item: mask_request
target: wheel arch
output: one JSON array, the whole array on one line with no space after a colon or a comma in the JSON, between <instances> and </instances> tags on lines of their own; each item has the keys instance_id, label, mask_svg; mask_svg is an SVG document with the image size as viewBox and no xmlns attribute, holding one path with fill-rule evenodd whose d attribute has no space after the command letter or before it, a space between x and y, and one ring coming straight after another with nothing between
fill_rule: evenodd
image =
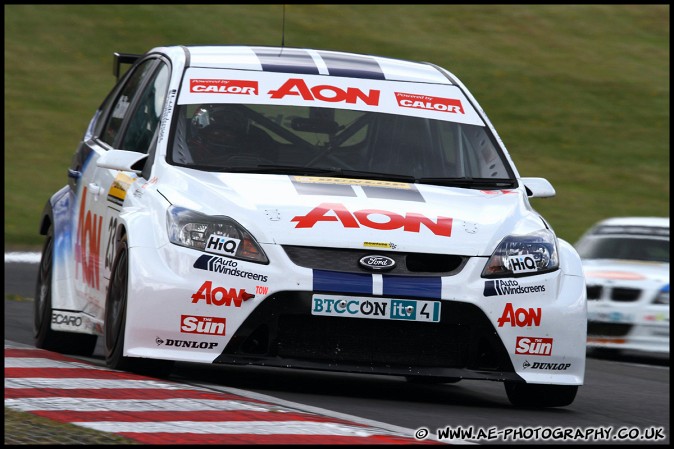
<instances>
[{"instance_id":1,"label":"wheel arch","mask_svg":"<svg viewBox=\"0 0 674 449\"><path fill-rule=\"evenodd\" d=\"M71 208L72 198L71 190L68 186L64 186L58 191L50 197L50 198L45 204L42 211L38 231L40 235L47 235L50 226L65 228L69 214L58 214L59 211L64 211L68 212ZM55 217L61 216L63 217L57 224ZM54 229L54 233L56 234L57 229ZM55 209L57 212L55 215Z\"/></svg>"},{"instance_id":2,"label":"wheel arch","mask_svg":"<svg viewBox=\"0 0 674 449\"><path fill-rule=\"evenodd\" d=\"M65 186L51 196L44 206L40 220L39 229L40 235L46 236L49 232L50 227L54 242L54 249L53 253L54 263L61 270L66 270L57 276L57 279L64 279L69 277L68 268L64 265L57 262L59 260L64 261L71 257L74 232L76 228L76 224L72 222L76 207L76 199L73 191L69 186ZM55 298L55 303L59 304L62 302Z\"/></svg>"},{"instance_id":3,"label":"wheel arch","mask_svg":"<svg viewBox=\"0 0 674 449\"><path fill-rule=\"evenodd\" d=\"M581 259L574 247L568 242L562 239L558 239L559 244L558 248L560 253L559 256L560 266L566 275L570 275L584 277L582 266Z\"/></svg>"},{"instance_id":4,"label":"wheel arch","mask_svg":"<svg viewBox=\"0 0 674 449\"><path fill-rule=\"evenodd\" d=\"M49 227L53 224L53 215L51 209L51 205L48 201L42 213L39 225L38 231L40 235L45 236L47 235Z\"/></svg>"},{"instance_id":5,"label":"wheel arch","mask_svg":"<svg viewBox=\"0 0 674 449\"><path fill-rule=\"evenodd\" d=\"M138 246L151 247L157 247L161 246L160 236L166 234L166 232L153 232L149 230L166 229L165 218L155 217L149 209L135 207L120 214L117 223L116 228L115 247L119 243L122 237L126 235L128 247L130 248Z\"/></svg>"}]
</instances>

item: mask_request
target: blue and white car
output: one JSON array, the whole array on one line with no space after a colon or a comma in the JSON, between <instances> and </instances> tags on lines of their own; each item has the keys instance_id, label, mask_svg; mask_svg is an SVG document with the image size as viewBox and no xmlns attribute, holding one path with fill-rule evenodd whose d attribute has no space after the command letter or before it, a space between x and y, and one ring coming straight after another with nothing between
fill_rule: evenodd
<instances>
[{"instance_id":1,"label":"blue and white car","mask_svg":"<svg viewBox=\"0 0 674 449\"><path fill-rule=\"evenodd\" d=\"M669 355L669 304L670 276L669 217L613 217L601 221L590 228L575 244L583 263L587 286L588 312L588 350L633 351L656 354Z\"/></svg>"},{"instance_id":2,"label":"blue and white car","mask_svg":"<svg viewBox=\"0 0 674 449\"><path fill-rule=\"evenodd\" d=\"M144 55L115 53L114 73L119 80L93 116L68 168L68 183L48 200L39 226L46 237L35 300L35 342L39 348L91 355L98 337L105 339L106 361L111 368L166 374L174 362L257 365L403 376L412 381L456 382L462 379L501 381L514 406L569 406L584 380L586 345L586 289L580 258L571 244L557 238L550 224L532 208L529 199L555 196L555 190L545 178L521 178L504 145L481 107L455 75L433 64L323 50L241 46L176 46L153 49Z\"/></svg>"}]
</instances>

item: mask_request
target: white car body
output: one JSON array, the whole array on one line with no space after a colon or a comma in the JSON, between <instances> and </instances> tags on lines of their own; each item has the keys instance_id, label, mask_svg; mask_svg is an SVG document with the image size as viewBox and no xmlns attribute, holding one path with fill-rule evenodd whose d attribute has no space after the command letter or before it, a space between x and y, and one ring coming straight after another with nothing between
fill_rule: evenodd
<instances>
[{"instance_id":1,"label":"white car body","mask_svg":"<svg viewBox=\"0 0 674 449\"><path fill-rule=\"evenodd\" d=\"M576 245L582 257L588 292L588 349L630 350L650 353L669 354L669 288L670 276L669 253L669 219L662 217L616 217L600 221L584 234ZM610 254L599 248L597 242L609 239Z\"/></svg>"},{"instance_id":2,"label":"white car body","mask_svg":"<svg viewBox=\"0 0 674 449\"><path fill-rule=\"evenodd\" d=\"M36 306L37 345L68 351L52 336L104 335L112 368L141 360L253 364L457 380L462 378L504 381L513 404L568 405L585 378L586 292L581 262L573 246L556 237L550 225L530 206L529 197L553 197L556 191L544 178L521 178L500 138L473 96L453 74L431 64L316 50L226 46L155 48L143 57L128 57L137 75L140 61L157 61L158 75L152 79L154 100L144 107L159 121L133 132L152 131L147 149L124 150L131 126L114 145L105 142L107 130L128 129L121 120L135 110L135 97L120 96L128 73L97 112L72 162L70 183L51 198L46 207L40 231L53 234L52 277L38 284L38 306L50 296L51 328L40 325L40 307ZM331 108L332 115L384 113L377 120L413 118L441 127L482 133L481 141L460 140L456 155L477 144L480 152L456 158L485 186L465 178L456 183L371 175L345 175L288 169L279 160L277 171L203 169L179 142L187 125L192 137L197 119L181 120L180 112L199 104L245 103L249 107ZM235 234L207 234L190 216L221 220L224 215L236 221L212 225ZM113 287L121 246L128 263L128 288ZM483 275L490 257L497 269L507 266L501 275ZM507 246L508 256L493 256L506 237L518 242ZM540 400L541 391L555 397L553 389L564 390L563 399ZM120 315L122 334L106 328L106 318L117 324ZM207 128L220 108L197 107L212 111L204 118ZM119 314L109 302L124 297ZM293 117L279 117L277 122L285 126ZM191 246L208 239L204 250ZM310 117L299 123L322 124ZM235 258L245 250L250 259Z\"/></svg>"}]
</instances>

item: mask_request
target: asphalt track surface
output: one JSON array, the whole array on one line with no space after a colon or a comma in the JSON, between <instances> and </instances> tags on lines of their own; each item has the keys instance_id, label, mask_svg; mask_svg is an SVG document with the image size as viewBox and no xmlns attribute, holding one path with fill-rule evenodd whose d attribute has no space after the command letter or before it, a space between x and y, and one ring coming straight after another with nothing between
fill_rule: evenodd
<instances>
[{"instance_id":1,"label":"asphalt track surface","mask_svg":"<svg viewBox=\"0 0 674 449\"><path fill-rule=\"evenodd\" d=\"M223 367L179 363L170 378L150 380L182 385L178 390L159 388L166 392L196 389L211 394L236 396L241 402L260 401L272 410L279 409L310 417L310 421L328 423L335 426L329 433L361 431L363 436L351 439L363 443L405 444L422 442L414 439L414 432L428 428L430 436L422 441L430 444L438 432L448 428L482 433L482 438L452 440L440 438L443 443L475 442L479 444L500 444L505 442L520 444L669 444L669 403L669 358L631 353L610 358L588 357L585 381L574 403L570 407L540 410L517 409L510 406L501 384L496 382L468 381L445 385L416 385L395 377L355 375L254 367ZM40 363L86 363L114 378L104 366L100 340L93 358L84 361L66 362L59 360L60 355L43 351L33 351L48 354L38 357L27 357L26 352L33 354L31 332L32 302L36 265L27 261L15 263L5 260L5 330L6 392L8 346L25 352L20 357L31 359L35 369L43 369ZM291 428L275 421L275 429L265 429L258 443L290 443L280 437L270 439L269 435L287 435ZM124 428L97 424L101 430L115 432ZM310 444L328 444L330 440L317 437ZM60 381L72 387L75 382L64 376ZM197 408L195 415L203 422L205 413ZM244 420L245 412L232 412L229 417L241 413L237 420ZM11 363L20 369L23 363L12 358ZM574 438L582 433L588 437L585 441ZM505 433L517 439L504 440ZM224 444L220 434L216 444ZM162 428L153 428L157 436ZM78 417L78 410L71 410Z\"/></svg>"}]
</instances>

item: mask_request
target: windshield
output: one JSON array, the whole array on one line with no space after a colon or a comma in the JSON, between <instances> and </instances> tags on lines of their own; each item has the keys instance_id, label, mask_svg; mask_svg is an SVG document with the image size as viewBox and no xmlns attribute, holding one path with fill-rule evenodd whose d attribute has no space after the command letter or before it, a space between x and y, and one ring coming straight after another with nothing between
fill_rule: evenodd
<instances>
[{"instance_id":1,"label":"windshield","mask_svg":"<svg viewBox=\"0 0 674 449\"><path fill-rule=\"evenodd\" d=\"M664 262L669 263L669 240L649 238L623 237L611 236L613 237L588 237L582 240L577 246L578 252L582 259L614 259L643 261Z\"/></svg>"},{"instance_id":2,"label":"windshield","mask_svg":"<svg viewBox=\"0 0 674 449\"><path fill-rule=\"evenodd\" d=\"M514 177L502 153L494 143L487 127L425 118L368 111L302 106L251 104L190 104L179 106L177 112L179 119L169 160L173 164L205 170L264 173L313 174L359 177L370 175L388 179L437 182L448 179L475 182L486 188L514 187Z\"/></svg>"}]
</instances>

